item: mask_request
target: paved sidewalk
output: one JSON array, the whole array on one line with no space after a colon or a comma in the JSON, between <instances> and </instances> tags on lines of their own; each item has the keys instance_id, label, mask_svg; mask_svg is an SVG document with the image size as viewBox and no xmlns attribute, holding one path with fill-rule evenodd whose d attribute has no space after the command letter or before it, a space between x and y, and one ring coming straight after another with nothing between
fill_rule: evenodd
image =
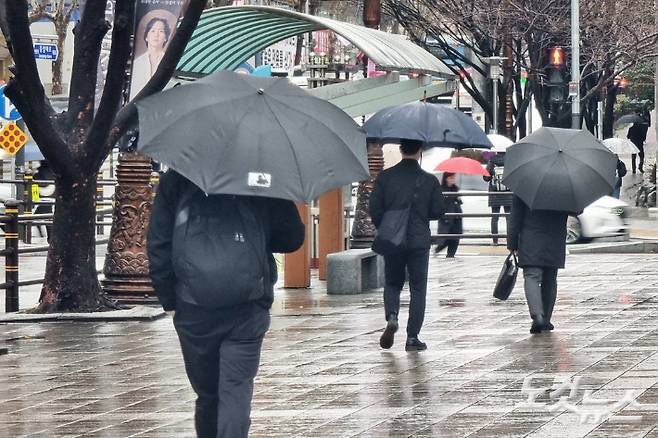
<instances>
[{"instance_id":1,"label":"paved sidewalk","mask_svg":"<svg viewBox=\"0 0 658 438\"><path fill-rule=\"evenodd\" d=\"M504 258L497 256L465 255L455 260L432 258L426 325L420 336L429 344L429 351L406 354L401 333L390 351L379 350L378 341L383 322L381 292L352 296L327 296L319 281L312 290L278 291L271 330L267 335L253 403L252 437L573 437L658 436L658 255L580 255L568 257L568 268L560 274L554 333L531 336L520 280L508 303L490 299L492 285ZM170 317L152 322L0 324L0 347L9 347L9 354L0 356L0 437L193 437L193 395L186 380L177 341ZM622 411L607 420L609 409ZM536 396L534 406L527 403L533 392ZM407 293L401 323L406 319Z\"/></svg>"}]
</instances>

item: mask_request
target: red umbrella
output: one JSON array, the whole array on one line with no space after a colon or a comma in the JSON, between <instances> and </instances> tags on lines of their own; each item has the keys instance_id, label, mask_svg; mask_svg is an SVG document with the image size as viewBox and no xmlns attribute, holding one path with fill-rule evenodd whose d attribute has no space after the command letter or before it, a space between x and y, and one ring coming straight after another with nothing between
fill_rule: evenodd
<instances>
[{"instance_id":1,"label":"red umbrella","mask_svg":"<svg viewBox=\"0 0 658 438\"><path fill-rule=\"evenodd\" d=\"M489 176L487 170L483 168L480 162L466 157L453 157L442 162L437 166L435 170L440 171L454 173Z\"/></svg>"}]
</instances>

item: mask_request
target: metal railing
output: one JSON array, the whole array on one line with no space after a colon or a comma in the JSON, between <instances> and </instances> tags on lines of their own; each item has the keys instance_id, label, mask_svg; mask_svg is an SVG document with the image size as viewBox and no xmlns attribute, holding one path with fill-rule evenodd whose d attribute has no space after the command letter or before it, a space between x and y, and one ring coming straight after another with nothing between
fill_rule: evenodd
<instances>
[{"instance_id":1,"label":"metal railing","mask_svg":"<svg viewBox=\"0 0 658 438\"><path fill-rule=\"evenodd\" d=\"M506 238L508 234L502 233L463 233L459 234L432 234L431 239L432 243L435 243L442 239L493 239ZM488 197L486 198L497 197L503 198L513 196L513 192L469 191L462 191L458 192L444 192L443 196L448 198L461 197ZM501 217L506 218L511 215L507 213L495 213L488 212L484 213L446 213L445 218L499 218Z\"/></svg>"},{"instance_id":2,"label":"metal railing","mask_svg":"<svg viewBox=\"0 0 658 438\"><path fill-rule=\"evenodd\" d=\"M44 278L19 281L19 255L24 254L45 252L49 249L48 245L19 248L19 229L21 225L29 229L34 225L52 225L52 219L55 213L41 214L19 214L19 208L21 201L11 199L5 201L5 214L0 216L0 224L4 226L5 247L0 253L5 259L5 282L0 284L0 290L5 290L5 312L17 312L19 308L19 287L40 284L44 282ZM104 215L112 213L112 208L97 210L98 217L104 217ZM109 238L96 239L96 246L109 243ZM96 226L111 226L111 222L97 221Z\"/></svg>"},{"instance_id":3,"label":"metal railing","mask_svg":"<svg viewBox=\"0 0 658 438\"><path fill-rule=\"evenodd\" d=\"M18 206L19 214L33 216L34 206L45 205L54 205L54 199L46 197L44 197L45 201L33 201L33 190L34 186L49 185L55 184L55 180L34 180L30 173L24 173L21 179L0 179L0 184L11 184L15 185L15 193L20 197ZM105 231L105 226L111 225L111 223L104 222L106 214L104 207L113 206L112 198L105 197L105 192L104 187L117 185L117 179L103 179L101 171L98 174L96 193L96 204L98 212L96 219L97 223L97 233L102 235ZM20 223L18 232L21 240L25 243L30 244L32 240L32 225L50 225L42 222L29 224L29 226L24 223Z\"/></svg>"}]
</instances>

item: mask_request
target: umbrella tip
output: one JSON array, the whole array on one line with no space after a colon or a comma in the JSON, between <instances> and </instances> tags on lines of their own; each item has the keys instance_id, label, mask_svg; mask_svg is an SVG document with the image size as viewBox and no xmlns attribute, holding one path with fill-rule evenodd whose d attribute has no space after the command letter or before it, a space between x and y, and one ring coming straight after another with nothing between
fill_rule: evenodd
<instances>
[{"instance_id":1,"label":"umbrella tip","mask_svg":"<svg viewBox=\"0 0 658 438\"><path fill-rule=\"evenodd\" d=\"M263 95L264 94L264 90L263 88L259 88L257 91L257 92L259 95Z\"/></svg>"}]
</instances>

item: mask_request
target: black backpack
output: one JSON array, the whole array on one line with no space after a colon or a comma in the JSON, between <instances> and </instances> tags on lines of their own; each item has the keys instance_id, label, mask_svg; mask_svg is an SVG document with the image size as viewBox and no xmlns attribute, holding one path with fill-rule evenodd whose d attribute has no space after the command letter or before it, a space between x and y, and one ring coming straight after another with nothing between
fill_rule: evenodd
<instances>
[{"instance_id":1,"label":"black backpack","mask_svg":"<svg viewBox=\"0 0 658 438\"><path fill-rule=\"evenodd\" d=\"M254 201L248 198L226 195L207 195L194 186L181 197L177 210L173 235L172 250L173 266L177 281L177 293L180 299L186 302L208 308L226 308L258 300L263 298L269 285L269 269L266 240L262 218L256 217Z\"/></svg>"}]
</instances>

